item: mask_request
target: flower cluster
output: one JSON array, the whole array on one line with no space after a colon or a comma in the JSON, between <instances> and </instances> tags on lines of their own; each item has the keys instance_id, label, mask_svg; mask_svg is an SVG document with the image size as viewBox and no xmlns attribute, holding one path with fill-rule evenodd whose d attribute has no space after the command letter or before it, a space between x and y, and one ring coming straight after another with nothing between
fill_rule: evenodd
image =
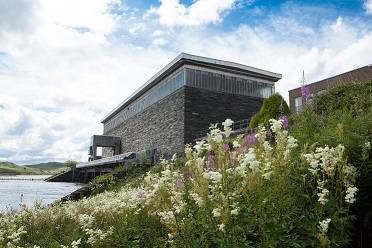
<instances>
[{"instance_id":1,"label":"flower cluster","mask_svg":"<svg viewBox=\"0 0 372 248\"><path fill-rule=\"evenodd\" d=\"M306 101L313 98L313 93L312 95L309 89L306 85L302 85L304 86L301 86L301 94L302 96L305 100Z\"/></svg>"},{"instance_id":2,"label":"flower cluster","mask_svg":"<svg viewBox=\"0 0 372 248\"><path fill-rule=\"evenodd\" d=\"M316 148L314 153L303 154L304 163L300 164L296 152L297 140L288 133L288 118L282 117L278 120L271 119L269 128L272 138L268 140L267 129L261 125L256 134L248 134L236 137L230 137L233 120L227 119L224 123L225 138L214 124L207 139L185 147L185 165L179 165L177 155L168 160L164 160L136 181L127 184L118 190L105 192L79 201L43 209L30 210L24 209L21 213L7 216L0 215L0 245L11 247L41 247L30 243L21 243L28 230L23 224L28 220L36 227L48 222L61 231L66 228L58 222L62 219L75 224L74 232L80 232L69 240L59 240L59 247L98 247L102 246L113 247L119 243L109 242L116 237L120 237L120 242L128 241L127 247L137 247L148 243L143 243L145 229L150 230L152 239L162 242L159 246L186 247L227 247L236 246L247 247L251 244L257 244L287 247L301 239L305 240L316 233L321 244L326 245L329 237L334 232L332 223L339 223L335 214L330 211L335 208L343 209L353 203L358 190L355 186L356 168L346 164L343 146ZM304 227L313 231L308 234L303 232ZM151 234L160 229L158 237ZM293 222L299 214L301 221ZM332 206L341 202L342 206ZM301 242L295 245L301 248ZM297 190L302 186L305 190ZM303 186L297 183L303 181Z\"/></svg>"}]
</instances>

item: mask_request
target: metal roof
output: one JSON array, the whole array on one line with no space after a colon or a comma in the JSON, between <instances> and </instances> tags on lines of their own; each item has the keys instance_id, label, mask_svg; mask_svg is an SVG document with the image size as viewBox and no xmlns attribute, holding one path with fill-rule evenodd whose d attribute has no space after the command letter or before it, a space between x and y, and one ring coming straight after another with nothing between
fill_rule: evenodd
<instances>
[{"instance_id":1,"label":"metal roof","mask_svg":"<svg viewBox=\"0 0 372 248\"><path fill-rule=\"evenodd\" d=\"M198 65L202 67L206 67L246 75L262 78L275 82L282 78L281 74L271 72L237 63L231 62L215 59L182 53L178 56L162 69L152 77L144 84L121 103L102 119L102 123L106 122L139 97L144 94L147 90L151 88L179 67L186 64Z\"/></svg>"}]
</instances>

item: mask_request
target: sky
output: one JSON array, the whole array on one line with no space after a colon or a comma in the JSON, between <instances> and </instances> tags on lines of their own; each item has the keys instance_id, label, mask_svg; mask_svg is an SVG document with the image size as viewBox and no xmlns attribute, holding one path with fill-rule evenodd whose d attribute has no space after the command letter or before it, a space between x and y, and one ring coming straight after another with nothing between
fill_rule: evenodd
<instances>
[{"instance_id":1,"label":"sky","mask_svg":"<svg viewBox=\"0 0 372 248\"><path fill-rule=\"evenodd\" d=\"M303 70L308 84L367 65L372 64L372 0L294 0L290 1L270 0L76 0L0 0L0 161L9 161L21 165L53 161L62 162L69 160L86 161L91 135L103 133L102 119L113 109L155 74L182 52L234 62L282 74L282 79L276 83L276 89L288 102L288 91L300 86Z\"/></svg>"}]
</instances>

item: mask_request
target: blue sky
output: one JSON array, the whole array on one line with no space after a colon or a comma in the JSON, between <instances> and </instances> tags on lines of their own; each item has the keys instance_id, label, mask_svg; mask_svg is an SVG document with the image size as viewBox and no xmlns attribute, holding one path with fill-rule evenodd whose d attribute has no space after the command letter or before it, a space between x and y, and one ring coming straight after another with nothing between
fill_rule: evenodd
<instances>
[{"instance_id":1,"label":"blue sky","mask_svg":"<svg viewBox=\"0 0 372 248\"><path fill-rule=\"evenodd\" d=\"M235 62L282 74L283 78L276 85L276 90L288 100L288 90L299 87L303 69L308 83L349 71L372 63L372 0L307 1L219 0L163 0L159 1L109 0L12 0L0 0L0 161L9 161L21 164L31 164L40 162L73 160L86 161L90 138L93 134L102 134L101 119L151 77L182 52Z\"/></svg>"}]
</instances>

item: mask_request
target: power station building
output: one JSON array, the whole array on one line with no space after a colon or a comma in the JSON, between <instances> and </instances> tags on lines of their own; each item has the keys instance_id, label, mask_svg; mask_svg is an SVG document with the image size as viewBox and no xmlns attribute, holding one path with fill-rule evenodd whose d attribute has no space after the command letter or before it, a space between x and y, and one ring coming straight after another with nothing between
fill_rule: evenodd
<instances>
[{"instance_id":1,"label":"power station building","mask_svg":"<svg viewBox=\"0 0 372 248\"><path fill-rule=\"evenodd\" d=\"M120 137L120 149L103 149L103 157L109 157L120 153L137 152L156 149L158 153L167 158L175 153L183 154L185 144L191 143L201 135L201 130L208 130L211 124L220 123L229 118L235 121L249 120L253 114L259 111L264 99L275 93L275 83L281 78L281 74L271 72L236 63L182 53L161 70L101 120L104 126L103 137Z\"/></svg>"}]
</instances>

